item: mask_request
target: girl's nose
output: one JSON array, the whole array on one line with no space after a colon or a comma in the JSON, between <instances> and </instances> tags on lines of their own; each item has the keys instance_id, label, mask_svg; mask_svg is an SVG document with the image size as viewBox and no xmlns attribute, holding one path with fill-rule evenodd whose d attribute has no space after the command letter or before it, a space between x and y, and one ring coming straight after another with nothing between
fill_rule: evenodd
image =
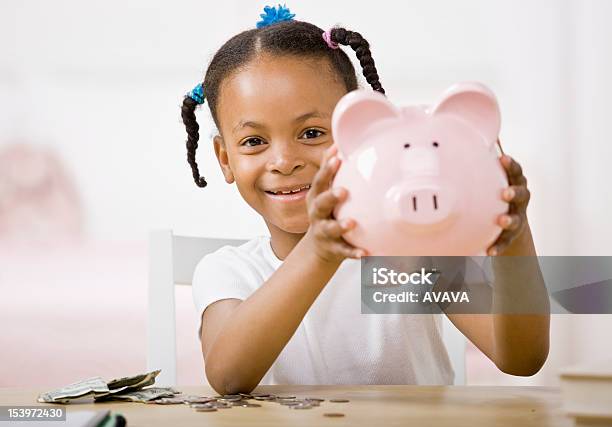
<instances>
[{"instance_id":1,"label":"girl's nose","mask_svg":"<svg viewBox=\"0 0 612 427\"><path fill-rule=\"evenodd\" d=\"M282 147L276 147L268 164L268 170L274 172L278 172L285 175L291 174L305 165L303 158L300 154L296 147L292 147L291 144L282 144Z\"/></svg>"}]
</instances>

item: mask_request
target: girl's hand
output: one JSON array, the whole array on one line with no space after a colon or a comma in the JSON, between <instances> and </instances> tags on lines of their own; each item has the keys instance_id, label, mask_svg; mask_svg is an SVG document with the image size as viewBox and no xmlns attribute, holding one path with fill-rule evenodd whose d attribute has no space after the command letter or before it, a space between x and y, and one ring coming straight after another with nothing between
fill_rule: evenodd
<instances>
[{"instance_id":1,"label":"girl's hand","mask_svg":"<svg viewBox=\"0 0 612 427\"><path fill-rule=\"evenodd\" d=\"M504 154L500 159L502 166L506 172L510 186L503 190L502 196L503 200L509 202L509 210L507 214L498 215L497 222L504 230L490 248L487 252L489 256L501 255L510 245L524 230L527 224L526 210L530 197L530 192L527 188L527 181L523 174L521 165L515 161L512 157Z\"/></svg>"},{"instance_id":2,"label":"girl's hand","mask_svg":"<svg viewBox=\"0 0 612 427\"><path fill-rule=\"evenodd\" d=\"M342 238L342 234L352 229L356 224L354 219L335 220L332 216L333 211L338 202L344 201L349 193L345 188L338 187L331 190L330 185L340 165L340 160L336 155L338 147L334 144L325 151L320 168L314 178L306 197L310 226L305 236L313 245L315 253L325 262L340 263L346 258L359 258L366 255L366 251L352 246Z\"/></svg>"}]
</instances>

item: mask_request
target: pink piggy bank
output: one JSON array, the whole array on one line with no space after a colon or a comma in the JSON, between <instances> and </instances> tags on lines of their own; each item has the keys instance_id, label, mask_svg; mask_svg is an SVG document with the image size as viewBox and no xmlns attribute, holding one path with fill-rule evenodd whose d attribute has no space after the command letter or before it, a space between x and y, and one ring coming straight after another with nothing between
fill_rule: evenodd
<instances>
[{"instance_id":1,"label":"pink piggy bank","mask_svg":"<svg viewBox=\"0 0 612 427\"><path fill-rule=\"evenodd\" d=\"M490 90L478 83L461 83L450 87L435 106L412 106L399 108L390 103L385 96L376 91L356 90L347 94L338 103L332 115L332 130L341 164L332 185L346 188L349 194L345 202L337 205L333 215L338 219L353 218L358 225L343 235L345 240L355 246L366 249L372 256L468 256L485 255L487 249L503 230L496 223L497 216L508 211L508 203L502 199L502 192L508 185L506 174L498 159L496 146L500 125L500 114L496 98Z\"/></svg>"}]
</instances>

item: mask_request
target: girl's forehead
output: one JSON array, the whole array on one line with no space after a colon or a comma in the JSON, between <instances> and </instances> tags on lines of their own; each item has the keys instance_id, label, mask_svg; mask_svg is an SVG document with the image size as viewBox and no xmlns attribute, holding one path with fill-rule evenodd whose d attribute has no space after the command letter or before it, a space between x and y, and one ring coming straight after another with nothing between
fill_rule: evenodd
<instances>
[{"instance_id":1,"label":"girl's forehead","mask_svg":"<svg viewBox=\"0 0 612 427\"><path fill-rule=\"evenodd\" d=\"M224 81L220 89L219 110L222 115L230 115L239 114L245 110L258 111L263 114L268 109L275 110L275 114L288 110L315 108L331 112L340 98L346 93L346 89L340 77L335 76L325 60L308 59L304 60L297 58L288 57L266 58L259 60L254 60L246 66L235 72Z\"/></svg>"}]
</instances>

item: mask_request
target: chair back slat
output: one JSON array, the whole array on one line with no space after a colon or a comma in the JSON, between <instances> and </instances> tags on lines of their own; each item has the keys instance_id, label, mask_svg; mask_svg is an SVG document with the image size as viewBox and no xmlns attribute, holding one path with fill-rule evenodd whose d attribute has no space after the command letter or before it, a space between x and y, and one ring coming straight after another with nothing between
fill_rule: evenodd
<instances>
[{"instance_id":1,"label":"chair back slat","mask_svg":"<svg viewBox=\"0 0 612 427\"><path fill-rule=\"evenodd\" d=\"M210 238L183 236L173 236L173 276L175 284L191 285L193 274L198 263L205 255L214 252L225 245L238 246L248 241L242 239Z\"/></svg>"}]
</instances>

